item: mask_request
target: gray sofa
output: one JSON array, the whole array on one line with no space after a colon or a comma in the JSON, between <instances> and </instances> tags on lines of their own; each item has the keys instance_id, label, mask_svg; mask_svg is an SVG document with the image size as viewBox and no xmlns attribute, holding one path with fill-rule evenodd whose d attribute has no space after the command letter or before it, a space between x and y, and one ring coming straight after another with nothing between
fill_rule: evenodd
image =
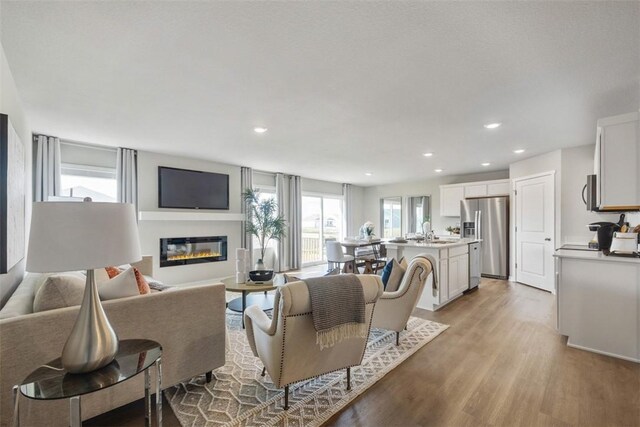
<instances>
[{"instance_id":1,"label":"gray sofa","mask_svg":"<svg viewBox=\"0 0 640 427\"><path fill-rule=\"evenodd\" d=\"M158 341L163 347L163 389L179 382L211 371L225 364L225 290L223 284L213 284L179 289L107 301L102 304L120 339L143 338ZM17 316L0 320L0 426L10 426L13 418L12 387L20 382L35 368L60 356L62 349L80 308L76 306ZM125 383L82 397L82 418L87 419L144 397L143 375L139 375ZM36 401L20 397L20 421L22 426L62 426L69 425L68 401ZM142 263L140 270L143 274L150 275L149 267L151 263L147 258L147 270ZM153 382L156 370L151 369Z\"/></svg>"}]
</instances>

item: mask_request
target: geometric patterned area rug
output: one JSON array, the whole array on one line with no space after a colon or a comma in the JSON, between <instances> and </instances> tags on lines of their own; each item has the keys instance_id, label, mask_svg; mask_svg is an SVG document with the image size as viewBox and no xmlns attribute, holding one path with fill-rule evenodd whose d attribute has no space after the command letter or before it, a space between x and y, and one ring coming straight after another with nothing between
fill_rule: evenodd
<instances>
[{"instance_id":1,"label":"geometric patterned area rug","mask_svg":"<svg viewBox=\"0 0 640 427\"><path fill-rule=\"evenodd\" d=\"M165 395L178 419L183 427L282 426L319 426L405 360L448 328L446 325L414 317L410 318L407 330L402 332L399 346L395 346L395 332L372 328L362 365L351 369L351 391L346 391L346 374L343 370L290 385L289 410L282 410L284 390L274 387L268 375L261 377L262 363L254 357L248 345L239 315L227 314L229 343L225 366L214 371L212 381L206 384L204 375L165 390Z\"/></svg>"}]
</instances>

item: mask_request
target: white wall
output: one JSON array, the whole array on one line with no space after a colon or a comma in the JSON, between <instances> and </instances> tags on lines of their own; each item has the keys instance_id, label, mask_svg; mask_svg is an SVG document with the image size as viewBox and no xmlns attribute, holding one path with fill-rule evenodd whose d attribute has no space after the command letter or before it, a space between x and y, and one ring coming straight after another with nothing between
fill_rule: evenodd
<instances>
[{"instance_id":1,"label":"white wall","mask_svg":"<svg viewBox=\"0 0 640 427\"><path fill-rule=\"evenodd\" d=\"M345 231L346 235L348 236L357 234L360 226L366 222L364 204L365 206L365 188L353 185L351 186L352 192L352 200L351 213L352 217L349 223L349 230Z\"/></svg>"},{"instance_id":2,"label":"white wall","mask_svg":"<svg viewBox=\"0 0 640 427\"><path fill-rule=\"evenodd\" d=\"M6 59L4 51L0 43L0 112L7 114L14 128L20 137L24 146L25 157L25 224L26 228L25 243L28 241L28 231L30 224L32 192L31 167L32 146L31 135L31 130L26 116L10 69ZM25 258L6 274L0 275L0 307L2 307L15 288L21 280L24 274Z\"/></svg>"},{"instance_id":3,"label":"white wall","mask_svg":"<svg viewBox=\"0 0 640 427\"><path fill-rule=\"evenodd\" d=\"M240 247L241 221L139 221L141 249L145 255L152 255L154 259L154 276L159 280L171 284L201 281L233 275L235 271L235 249ZM158 209L158 166L165 166L229 174L229 211L214 211L218 212L240 213L241 199L240 167L196 159L159 154L139 150L138 155L139 210L144 211L183 211L194 212L190 210L170 209ZM173 237L214 236L215 235L228 236L228 261L159 268L159 238Z\"/></svg>"},{"instance_id":4,"label":"white wall","mask_svg":"<svg viewBox=\"0 0 640 427\"><path fill-rule=\"evenodd\" d=\"M446 234L445 229L449 226L454 226L459 223L460 219L455 217L440 217L440 185L508 178L510 173L506 170L478 174L445 176L436 179L415 181L368 187L364 188L364 194L362 208L359 214L361 221L356 229L366 221L370 221L375 224L376 234L380 234L380 199L384 197L402 196L403 200L403 209L408 196L431 196L431 211L432 227L437 234ZM406 221L402 220L403 235L406 231Z\"/></svg>"}]
</instances>

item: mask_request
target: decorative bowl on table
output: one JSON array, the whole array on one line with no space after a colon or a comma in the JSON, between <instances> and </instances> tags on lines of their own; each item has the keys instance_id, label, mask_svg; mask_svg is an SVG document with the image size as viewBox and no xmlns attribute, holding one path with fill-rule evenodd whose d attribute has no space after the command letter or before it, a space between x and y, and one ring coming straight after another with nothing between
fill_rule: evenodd
<instances>
[{"instance_id":1,"label":"decorative bowl on table","mask_svg":"<svg viewBox=\"0 0 640 427\"><path fill-rule=\"evenodd\" d=\"M249 272L249 279L253 282L255 283L266 282L270 281L273 277L273 270L254 270Z\"/></svg>"},{"instance_id":2,"label":"decorative bowl on table","mask_svg":"<svg viewBox=\"0 0 640 427\"><path fill-rule=\"evenodd\" d=\"M396 237L390 240L389 239L389 243L408 243L408 240L400 237Z\"/></svg>"}]
</instances>

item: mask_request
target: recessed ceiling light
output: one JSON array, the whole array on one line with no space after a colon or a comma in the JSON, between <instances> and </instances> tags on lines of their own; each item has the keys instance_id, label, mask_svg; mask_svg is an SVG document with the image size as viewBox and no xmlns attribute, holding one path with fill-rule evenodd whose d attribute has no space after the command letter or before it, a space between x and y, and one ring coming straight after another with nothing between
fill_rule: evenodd
<instances>
[{"instance_id":1,"label":"recessed ceiling light","mask_svg":"<svg viewBox=\"0 0 640 427\"><path fill-rule=\"evenodd\" d=\"M485 167L490 166L490 163L489 162L485 162L485 163L480 164Z\"/></svg>"},{"instance_id":2,"label":"recessed ceiling light","mask_svg":"<svg viewBox=\"0 0 640 427\"><path fill-rule=\"evenodd\" d=\"M516 154L520 154L526 151L523 149L517 149L512 151Z\"/></svg>"},{"instance_id":3,"label":"recessed ceiling light","mask_svg":"<svg viewBox=\"0 0 640 427\"><path fill-rule=\"evenodd\" d=\"M368 172L366 172L365 175L368 176L372 176L372 173Z\"/></svg>"},{"instance_id":4,"label":"recessed ceiling light","mask_svg":"<svg viewBox=\"0 0 640 427\"><path fill-rule=\"evenodd\" d=\"M433 170L437 173L443 172L443 169L439 169L441 168Z\"/></svg>"},{"instance_id":5,"label":"recessed ceiling light","mask_svg":"<svg viewBox=\"0 0 640 427\"><path fill-rule=\"evenodd\" d=\"M428 157L432 157L434 153L430 152L427 152L423 154L423 156Z\"/></svg>"},{"instance_id":6,"label":"recessed ceiling light","mask_svg":"<svg viewBox=\"0 0 640 427\"><path fill-rule=\"evenodd\" d=\"M485 124L484 127L488 129L493 129L497 128L501 126L501 123L488 123L490 124Z\"/></svg>"},{"instance_id":7,"label":"recessed ceiling light","mask_svg":"<svg viewBox=\"0 0 640 427\"><path fill-rule=\"evenodd\" d=\"M264 127L254 127L254 132L261 134L266 132L268 129Z\"/></svg>"}]
</instances>

